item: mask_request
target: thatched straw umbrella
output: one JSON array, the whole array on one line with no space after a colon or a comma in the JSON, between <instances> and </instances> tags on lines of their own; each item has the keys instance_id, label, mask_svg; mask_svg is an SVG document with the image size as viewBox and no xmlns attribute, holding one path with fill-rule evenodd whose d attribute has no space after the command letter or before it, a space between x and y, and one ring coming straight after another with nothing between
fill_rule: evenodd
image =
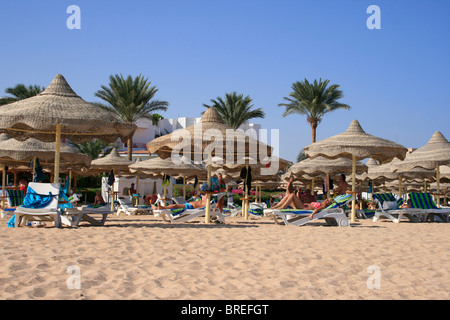
<instances>
[{"instance_id":1,"label":"thatched straw umbrella","mask_svg":"<svg viewBox=\"0 0 450 320\"><path fill-rule=\"evenodd\" d=\"M439 184L440 178L439 166L444 165L450 165L450 142L443 136L441 132L436 131L427 143L413 152L407 155L404 160L396 165L397 169L404 172L412 169L416 167L420 167L424 169L432 170L436 170L437 194L437 203L439 206L439 196L440 188Z\"/></svg>"},{"instance_id":2,"label":"thatched straw umbrella","mask_svg":"<svg viewBox=\"0 0 450 320\"><path fill-rule=\"evenodd\" d=\"M89 141L95 138L111 143L120 138L124 141L135 132L136 126L121 121L109 112L85 101L74 92L63 76L58 74L44 91L36 96L15 102L6 107L0 108L0 132L5 132L19 140L25 140L32 137L45 142L55 142L55 182L59 181L60 147L61 139L66 138L78 143Z\"/></svg>"},{"instance_id":3,"label":"thatched straw umbrella","mask_svg":"<svg viewBox=\"0 0 450 320\"><path fill-rule=\"evenodd\" d=\"M134 162L127 159L129 158L119 156L117 148L113 148L109 154L103 157L93 160L89 169L90 172L94 173L98 173L107 172L113 170L114 175L122 173L125 174L129 174L129 166Z\"/></svg>"},{"instance_id":4,"label":"thatched straw umbrella","mask_svg":"<svg viewBox=\"0 0 450 320\"><path fill-rule=\"evenodd\" d=\"M89 174L96 174L113 171L114 178L118 174L129 174L129 170L128 166L134 162L127 159L129 158L119 156L117 148L113 148L109 154L103 157L93 160L89 169ZM111 187L111 194L110 192L111 200L111 211L114 207L114 191Z\"/></svg>"},{"instance_id":5,"label":"thatched straw umbrella","mask_svg":"<svg viewBox=\"0 0 450 320\"><path fill-rule=\"evenodd\" d=\"M290 167L288 172L292 174L297 177L301 176L305 174L312 176L326 174L326 181L329 181L330 174L336 173L340 173L347 174L352 172L353 164L351 160L347 158L343 158L329 159L320 156L315 158L308 158L304 160L297 163ZM368 171L368 166L358 160L356 163L356 173L361 174ZM327 197L329 197L329 188L327 188ZM311 189L314 189L314 179L313 181L313 185Z\"/></svg>"},{"instance_id":6,"label":"thatched straw umbrella","mask_svg":"<svg viewBox=\"0 0 450 320\"><path fill-rule=\"evenodd\" d=\"M25 141L21 141L11 138L6 140L0 141L0 162L3 167L2 174L5 178L5 165L16 167L33 161L33 171L35 170L36 162L36 158L41 160L40 164L44 167L49 167L53 166L55 154L55 142L43 142L33 138L31 138ZM62 144L60 150L60 159L62 163L61 165L69 169L79 169L87 167L90 165L91 159L86 155L80 153L68 145ZM2 179L2 194L4 195L4 190L5 184L4 179Z\"/></svg>"},{"instance_id":7,"label":"thatched straw umbrella","mask_svg":"<svg viewBox=\"0 0 450 320\"><path fill-rule=\"evenodd\" d=\"M138 174L155 175L153 176L167 175L175 177L182 177L184 186L184 196L185 192L186 178L198 177L202 177L206 175L206 170L200 165L194 164L188 159L180 159L180 161L175 161L180 164L175 164L171 158L163 159L159 157L155 157L148 160L137 162L129 166L130 172ZM163 198L163 202L167 201L166 196L166 185L164 185Z\"/></svg>"},{"instance_id":8,"label":"thatched straw umbrella","mask_svg":"<svg viewBox=\"0 0 450 320\"><path fill-rule=\"evenodd\" d=\"M147 144L147 148L150 154L156 154L165 159L171 157L173 153L187 157L197 163L207 162L207 177L208 185L210 185L212 158L215 157L222 159L219 163L231 164L240 163L239 160L245 157L251 157L258 161L271 156L271 148L265 144L246 134L241 130L235 130L228 127L223 121L219 115L213 108L209 108L203 115L199 123L195 125L174 132L155 139ZM210 223L210 194L207 192L207 201L205 213L205 223Z\"/></svg>"},{"instance_id":9,"label":"thatched straw umbrella","mask_svg":"<svg viewBox=\"0 0 450 320\"><path fill-rule=\"evenodd\" d=\"M304 148L305 154L311 158L321 156L332 159L342 157L351 158L353 163L352 178L352 193L355 193L356 187L356 161L370 157L382 162L390 161L395 157L400 159L404 159L407 149L403 146L394 142L367 134L362 128L357 120L353 120L347 130L342 133L312 144ZM355 207L355 198L352 202L351 222L355 221L356 214Z\"/></svg>"}]
</instances>

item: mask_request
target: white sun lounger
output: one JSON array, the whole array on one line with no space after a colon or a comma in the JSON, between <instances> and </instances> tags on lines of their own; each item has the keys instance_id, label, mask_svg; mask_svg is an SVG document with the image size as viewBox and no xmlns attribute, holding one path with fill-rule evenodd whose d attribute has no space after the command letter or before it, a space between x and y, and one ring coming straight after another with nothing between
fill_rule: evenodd
<instances>
[{"instance_id":1,"label":"white sun lounger","mask_svg":"<svg viewBox=\"0 0 450 320\"><path fill-rule=\"evenodd\" d=\"M205 208L191 209L162 209L157 210L153 210L154 216L160 216L167 222L175 223L176 222L187 222L197 218L205 215L206 210ZM211 217L215 217L220 223L225 223L225 217L215 204L212 204L210 213ZM226 193L217 193L217 200L223 197Z\"/></svg>"},{"instance_id":2,"label":"white sun lounger","mask_svg":"<svg viewBox=\"0 0 450 320\"><path fill-rule=\"evenodd\" d=\"M27 208L22 205L22 206L17 207L14 213L15 215L15 227L17 228L24 221L37 221L41 222L48 221L53 221L56 227L60 227L60 212L58 206L59 194L60 188L60 184L46 183L40 183L30 182L28 187L33 190L36 194L44 196L52 196L51 200L45 207L41 208Z\"/></svg>"},{"instance_id":3,"label":"white sun lounger","mask_svg":"<svg viewBox=\"0 0 450 320\"><path fill-rule=\"evenodd\" d=\"M345 227L350 225L350 224L343 208L344 205L352 200L351 194L334 197L335 203L315 214L312 219L309 218L313 210L281 209L265 209L264 214L273 218L276 223L279 225L278 218L282 219L285 225L289 225L302 226L320 219L324 219L328 225L341 226Z\"/></svg>"}]
</instances>

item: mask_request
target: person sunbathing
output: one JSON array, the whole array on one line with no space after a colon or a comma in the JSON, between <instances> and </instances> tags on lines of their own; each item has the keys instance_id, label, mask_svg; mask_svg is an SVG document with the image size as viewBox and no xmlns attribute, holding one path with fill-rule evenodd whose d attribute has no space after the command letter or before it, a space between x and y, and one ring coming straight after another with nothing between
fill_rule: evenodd
<instances>
[{"instance_id":1,"label":"person sunbathing","mask_svg":"<svg viewBox=\"0 0 450 320\"><path fill-rule=\"evenodd\" d=\"M273 207L270 208L275 209L282 209L286 208L285 203L289 201L293 201L294 200L289 200L293 195L295 198L295 202L297 203L301 202L300 198L295 194L293 186L294 179L292 175L289 179L289 181L286 188L286 193L284 197Z\"/></svg>"},{"instance_id":2,"label":"person sunbathing","mask_svg":"<svg viewBox=\"0 0 450 320\"><path fill-rule=\"evenodd\" d=\"M315 214L316 214L327 207L331 204L333 203L333 198L328 198L326 199L316 207L313 210L313 211L309 217L310 221L311 220L313 219Z\"/></svg>"},{"instance_id":3,"label":"person sunbathing","mask_svg":"<svg viewBox=\"0 0 450 320\"><path fill-rule=\"evenodd\" d=\"M165 206L161 206L160 204L156 205L153 204L151 205L153 210L170 209L184 208L187 209L195 209L205 207L207 202L207 197L205 194L200 201L194 201L183 204L173 204Z\"/></svg>"},{"instance_id":4,"label":"person sunbathing","mask_svg":"<svg viewBox=\"0 0 450 320\"><path fill-rule=\"evenodd\" d=\"M321 206L321 203L315 202L308 203L304 203L293 193L291 193L291 194L285 197L275 206L270 209L285 209L290 206L295 209L300 209L313 210Z\"/></svg>"}]
</instances>

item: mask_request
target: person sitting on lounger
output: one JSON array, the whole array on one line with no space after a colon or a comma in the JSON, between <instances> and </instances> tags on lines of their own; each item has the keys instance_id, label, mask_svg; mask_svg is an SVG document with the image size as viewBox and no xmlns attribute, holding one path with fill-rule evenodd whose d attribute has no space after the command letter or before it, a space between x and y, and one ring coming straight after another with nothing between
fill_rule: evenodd
<instances>
[{"instance_id":1,"label":"person sitting on lounger","mask_svg":"<svg viewBox=\"0 0 450 320\"><path fill-rule=\"evenodd\" d=\"M291 201L293 200L289 200L292 194L296 199L296 203L298 203L297 200L301 202L301 201L297 195L296 196L295 191L293 185L294 179L292 175L289 179L289 181L286 188L286 193L284 197L273 207L270 208L275 209L281 209L286 208L285 204L287 201Z\"/></svg>"},{"instance_id":2,"label":"person sitting on lounger","mask_svg":"<svg viewBox=\"0 0 450 320\"><path fill-rule=\"evenodd\" d=\"M402 206L401 204L401 208L411 208L411 201L409 198Z\"/></svg>"},{"instance_id":3,"label":"person sitting on lounger","mask_svg":"<svg viewBox=\"0 0 450 320\"><path fill-rule=\"evenodd\" d=\"M105 201L103 199L100 191L97 191L94 199L94 205L101 205L105 204Z\"/></svg>"},{"instance_id":4,"label":"person sitting on lounger","mask_svg":"<svg viewBox=\"0 0 450 320\"><path fill-rule=\"evenodd\" d=\"M347 188L348 190L348 185L346 181L346 177L344 174L340 174L339 177L338 181L338 185L334 192L335 192L336 195L341 195L346 194Z\"/></svg>"},{"instance_id":5,"label":"person sitting on lounger","mask_svg":"<svg viewBox=\"0 0 450 320\"><path fill-rule=\"evenodd\" d=\"M201 208L206 206L207 201L207 197L205 194L200 201L194 201L183 204L173 204L165 206L157 205L151 205L153 210L170 209L184 208L187 209L196 209Z\"/></svg>"}]
</instances>

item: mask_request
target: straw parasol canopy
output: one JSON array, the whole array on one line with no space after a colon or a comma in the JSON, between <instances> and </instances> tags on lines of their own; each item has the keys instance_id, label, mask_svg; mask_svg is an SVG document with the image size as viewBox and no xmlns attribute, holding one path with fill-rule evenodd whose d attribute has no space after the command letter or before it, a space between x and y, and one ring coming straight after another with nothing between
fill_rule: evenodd
<instances>
[{"instance_id":1,"label":"straw parasol canopy","mask_svg":"<svg viewBox=\"0 0 450 320\"><path fill-rule=\"evenodd\" d=\"M190 178L195 177L201 177L206 175L206 170L200 165L195 164L185 159L179 164L175 164L170 158L166 159L163 159L159 157L155 157L148 160L137 162L129 166L130 173L139 173L158 176L162 174L166 174L177 178L180 177Z\"/></svg>"},{"instance_id":2,"label":"straw parasol canopy","mask_svg":"<svg viewBox=\"0 0 450 320\"><path fill-rule=\"evenodd\" d=\"M439 167L443 165L450 165L450 142L444 137L440 131L436 131L427 143L413 152L406 156L404 160L396 165L396 169L401 172L412 170L414 168L418 167L430 170L436 170L437 193L439 194L440 190L439 182L440 180L440 174ZM439 204L439 196L438 198L438 206Z\"/></svg>"},{"instance_id":3,"label":"straw parasol canopy","mask_svg":"<svg viewBox=\"0 0 450 320\"><path fill-rule=\"evenodd\" d=\"M329 181L330 174L337 173L343 173L347 174L352 172L353 165L352 160L343 157L334 159L328 159L320 156L315 158L308 158L295 164L287 171L296 177L300 177L306 174L310 176L317 176L325 174L326 176L326 181ZM358 160L356 163L356 173L361 174L368 171L368 166ZM327 188L327 196L329 196L329 188Z\"/></svg>"},{"instance_id":4,"label":"straw parasol canopy","mask_svg":"<svg viewBox=\"0 0 450 320\"><path fill-rule=\"evenodd\" d=\"M223 121L220 116L213 108L209 108L203 115L199 123L194 125L157 138L151 141L146 145L150 154L158 154L163 160L171 156L173 151L179 151L179 154L187 157L197 162L206 161L209 156L228 160L224 163L231 165L235 163L240 159L244 159L249 156L257 161L271 156L271 147L246 134L241 130L235 130L228 127Z\"/></svg>"},{"instance_id":5,"label":"straw parasol canopy","mask_svg":"<svg viewBox=\"0 0 450 320\"><path fill-rule=\"evenodd\" d=\"M332 159L342 157L351 158L353 163L352 178L352 192L355 192L356 188L355 182L356 180L356 161L370 157L379 161L380 163L389 161L396 157L403 160L408 149L397 143L368 134L363 130L360 124L357 120L353 120L347 130L342 133L312 144L304 148L305 154L311 158L321 156ZM355 207L355 200L352 200L352 206L351 221L354 222L356 214Z\"/></svg>"},{"instance_id":6,"label":"straw parasol canopy","mask_svg":"<svg viewBox=\"0 0 450 320\"><path fill-rule=\"evenodd\" d=\"M119 120L109 112L85 101L74 92L62 75L58 74L44 91L36 96L12 103L6 107L0 108L0 132L5 132L19 140L25 140L32 137L45 142L55 142L55 180L59 179L59 145L62 137L78 143L85 142L97 138L105 142L113 142L119 138L124 141L135 132L136 126Z\"/></svg>"},{"instance_id":7,"label":"straw parasol canopy","mask_svg":"<svg viewBox=\"0 0 450 320\"><path fill-rule=\"evenodd\" d=\"M62 75L58 74L46 89L38 95L9 104L7 108L0 108L0 131L5 132L19 140L25 140L31 137L47 142L55 142L56 125L61 125L61 137L79 143L89 141L96 137L105 142L111 143L120 138L126 138L134 133L135 126L121 121L109 112L85 101L75 93Z\"/></svg>"},{"instance_id":8,"label":"straw parasol canopy","mask_svg":"<svg viewBox=\"0 0 450 320\"><path fill-rule=\"evenodd\" d=\"M188 159L181 159L175 163L171 158L163 159L159 157L155 157L148 160L142 161L137 162L129 166L130 172L138 174L142 174L158 176L163 175L169 175L178 178L183 178L183 192L185 193L186 178L190 178L197 177L201 178L206 176L206 171L201 165L195 164ZM163 198L166 199L166 185L164 185L164 193Z\"/></svg>"},{"instance_id":9,"label":"straw parasol canopy","mask_svg":"<svg viewBox=\"0 0 450 320\"><path fill-rule=\"evenodd\" d=\"M90 167L89 171L93 173L97 173L106 172L112 170L116 173L129 173L129 167L133 162L124 157L121 157L118 152L117 148L113 148L109 154L104 157L93 160Z\"/></svg>"},{"instance_id":10,"label":"straw parasol canopy","mask_svg":"<svg viewBox=\"0 0 450 320\"><path fill-rule=\"evenodd\" d=\"M272 148L269 146L246 134L241 130L235 130L228 127L214 108L209 108L203 115L199 123L189 127L171 133L160 137L153 140L146 145L150 154L156 154L165 159L171 157L173 153L184 156L198 163L203 161L207 162L207 181L210 186L212 158L217 156L220 160L217 163L224 163L228 165L236 164L241 164L240 160L249 157L255 159L256 162L262 162L262 160L271 156ZM205 217L205 223L210 223L210 194L207 195L208 200L206 204Z\"/></svg>"},{"instance_id":11,"label":"straw parasol canopy","mask_svg":"<svg viewBox=\"0 0 450 320\"><path fill-rule=\"evenodd\" d=\"M412 169L416 167L419 167L430 170L435 170L438 166L445 165L450 165L450 142L443 136L441 132L436 131L430 139L428 143L409 154L406 157L403 161L398 163L396 166L397 170L407 171Z\"/></svg>"},{"instance_id":12,"label":"straw parasol canopy","mask_svg":"<svg viewBox=\"0 0 450 320\"><path fill-rule=\"evenodd\" d=\"M53 162L55 155L55 142L43 142L33 138L31 138L25 141L19 141L15 139L10 139L0 142L0 162L11 166L20 163L28 162L36 158L43 162ZM91 161L90 157L77 151L73 148L65 144L61 144L61 151L60 160L64 166L81 167L89 167Z\"/></svg>"},{"instance_id":13,"label":"straw parasol canopy","mask_svg":"<svg viewBox=\"0 0 450 320\"><path fill-rule=\"evenodd\" d=\"M308 158L295 164L289 168L288 172L296 176L300 176L304 174L313 175L321 174L344 173L351 173L352 171L353 164L351 160L347 158L328 159L321 156L314 158ZM368 171L367 165L357 160L356 167L356 173L361 174Z\"/></svg>"}]
</instances>

